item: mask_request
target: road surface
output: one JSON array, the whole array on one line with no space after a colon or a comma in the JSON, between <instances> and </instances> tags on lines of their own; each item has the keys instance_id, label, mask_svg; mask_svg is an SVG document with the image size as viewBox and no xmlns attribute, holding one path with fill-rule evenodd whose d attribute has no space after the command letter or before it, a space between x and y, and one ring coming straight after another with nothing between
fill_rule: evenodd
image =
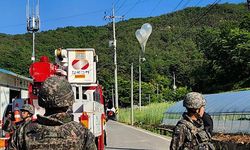
<instances>
[{"instance_id":1,"label":"road surface","mask_svg":"<svg viewBox=\"0 0 250 150\"><path fill-rule=\"evenodd\" d=\"M126 125L110 120L109 120L106 127L107 131L107 144L106 149L109 150L168 150L170 144L171 138L165 137L149 132L145 130L133 127Z\"/></svg>"}]
</instances>

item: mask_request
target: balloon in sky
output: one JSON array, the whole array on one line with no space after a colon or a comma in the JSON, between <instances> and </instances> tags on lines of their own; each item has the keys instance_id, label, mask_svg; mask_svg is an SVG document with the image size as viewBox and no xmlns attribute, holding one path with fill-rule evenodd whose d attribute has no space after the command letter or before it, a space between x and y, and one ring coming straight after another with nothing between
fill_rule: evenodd
<instances>
[{"instance_id":1,"label":"balloon in sky","mask_svg":"<svg viewBox=\"0 0 250 150\"><path fill-rule=\"evenodd\" d=\"M136 37L140 44L141 42L142 44L143 38L140 32L140 29L138 29L135 33Z\"/></svg>"},{"instance_id":2,"label":"balloon in sky","mask_svg":"<svg viewBox=\"0 0 250 150\"><path fill-rule=\"evenodd\" d=\"M140 44L142 48L142 51L144 54L145 50L146 43L149 37L152 32L152 26L148 23L146 23L142 25L142 27L135 32L136 37Z\"/></svg>"},{"instance_id":3,"label":"balloon in sky","mask_svg":"<svg viewBox=\"0 0 250 150\"><path fill-rule=\"evenodd\" d=\"M148 23L146 23L142 25L141 29L144 29L146 32L148 38L152 32L152 26Z\"/></svg>"}]
</instances>

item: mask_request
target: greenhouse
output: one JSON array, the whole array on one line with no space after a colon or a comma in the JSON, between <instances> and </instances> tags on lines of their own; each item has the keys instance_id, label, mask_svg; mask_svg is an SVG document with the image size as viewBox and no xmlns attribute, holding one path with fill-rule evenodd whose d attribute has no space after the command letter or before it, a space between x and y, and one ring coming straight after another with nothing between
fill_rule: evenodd
<instances>
[{"instance_id":1,"label":"greenhouse","mask_svg":"<svg viewBox=\"0 0 250 150\"><path fill-rule=\"evenodd\" d=\"M219 133L245 133L250 134L250 90L246 90L248 91L229 92L216 94L212 94L204 95L205 98L207 103L206 106L206 112L210 114L213 119L214 127L214 132ZM182 117L182 113L186 110L183 106L183 101L180 101L168 109L166 111L164 114L163 125L171 126L175 126L178 120Z\"/></svg>"}]
</instances>

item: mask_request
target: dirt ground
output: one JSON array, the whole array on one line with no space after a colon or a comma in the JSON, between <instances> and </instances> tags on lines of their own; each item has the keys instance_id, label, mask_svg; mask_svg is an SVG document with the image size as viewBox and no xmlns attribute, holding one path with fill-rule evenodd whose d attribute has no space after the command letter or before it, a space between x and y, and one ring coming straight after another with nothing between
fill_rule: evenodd
<instances>
[{"instance_id":1,"label":"dirt ground","mask_svg":"<svg viewBox=\"0 0 250 150\"><path fill-rule=\"evenodd\" d=\"M237 135L221 134L217 134L212 137L214 140L217 140L225 142L230 142L237 143L246 144L250 143L250 135Z\"/></svg>"}]
</instances>

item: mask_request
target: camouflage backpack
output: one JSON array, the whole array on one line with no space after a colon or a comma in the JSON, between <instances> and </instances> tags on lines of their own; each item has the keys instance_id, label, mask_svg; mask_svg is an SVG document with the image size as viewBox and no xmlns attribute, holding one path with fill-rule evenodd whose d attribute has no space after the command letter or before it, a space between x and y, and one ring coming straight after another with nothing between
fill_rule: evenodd
<instances>
[{"instance_id":1,"label":"camouflage backpack","mask_svg":"<svg viewBox=\"0 0 250 150\"><path fill-rule=\"evenodd\" d=\"M195 150L215 150L215 148L211 142L211 135L207 132L204 129L195 127L192 123L188 121L183 119L179 123L183 124L187 127L190 132L192 136L187 138L188 142L184 147L189 147Z\"/></svg>"},{"instance_id":2,"label":"camouflage backpack","mask_svg":"<svg viewBox=\"0 0 250 150\"><path fill-rule=\"evenodd\" d=\"M79 150L86 149L85 147L86 137L83 133L84 131L79 125L79 123L75 122L71 122L58 126L47 126L36 123L33 123L29 125L25 128L25 132L26 134L24 140L25 138L25 145L26 149L47 150Z\"/></svg>"}]
</instances>

